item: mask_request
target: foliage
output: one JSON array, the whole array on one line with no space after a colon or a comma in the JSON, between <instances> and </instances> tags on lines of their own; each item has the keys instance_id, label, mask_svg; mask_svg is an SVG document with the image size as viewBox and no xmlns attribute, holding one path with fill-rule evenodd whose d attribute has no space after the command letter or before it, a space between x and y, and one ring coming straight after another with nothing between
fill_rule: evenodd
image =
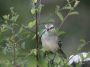
<instances>
[{"instance_id":1,"label":"foliage","mask_svg":"<svg viewBox=\"0 0 90 67\"><path fill-rule=\"evenodd\" d=\"M0 67L11 67L15 66L14 67L18 66L23 67L37 67L35 66L39 65L39 67L49 67L47 66L52 67L71 67L67 64L67 60L63 58L59 55L57 54L54 60L54 62L52 65L50 62L54 55L55 54L49 53L46 55L45 56L45 51L42 47L41 49L41 43L38 44L39 48L38 48L39 50L37 51L35 38L36 38L35 28L37 19L38 19L40 18L34 19L36 18L30 19L30 21L28 23L24 24L17 23L17 22L19 18L19 17L18 13L14 12L14 8L12 7L9 9L11 10L11 14L4 15L3 17L4 21L0 26ZM56 6L55 13L59 18L62 22L60 25L60 27L61 27L67 18L67 17L71 15L78 14L78 12L76 11L74 11L77 6L79 2L80 1L75 0L71 0L73 1L71 2L68 0L67 0L67 4L61 8L58 6ZM36 11L39 15L41 11L43 7L43 5L41 3L37 6L34 4L38 3L38 0L32 0L33 5L34 5L31 10L31 15L35 17ZM58 35L63 36L61 35L66 33L65 32L61 30L61 32L58 28L56 31L57 31ZM65 10L66 11L70 10L69 11L65 17L62 12L63 11ZM42 29L38 31L39 35L40 36L41 36L43 32L41 31L44 29ZM37 61L36 56L38 53L39 58ZM72 5L70 4L75 3Z\"/></svg>"}]
</instances>

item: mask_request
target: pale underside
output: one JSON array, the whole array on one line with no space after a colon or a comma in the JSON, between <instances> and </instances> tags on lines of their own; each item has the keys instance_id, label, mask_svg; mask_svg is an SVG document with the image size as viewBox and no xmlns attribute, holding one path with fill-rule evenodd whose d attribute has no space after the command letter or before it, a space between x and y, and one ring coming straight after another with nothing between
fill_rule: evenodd
<instances>
[{"instance_id":1,"label":"pale underside","mask_svg":"<svg viewBox=\"0 0 90 67\"><path fill-rule=\"evenodd\" d=\"M59 49L58 40L58 39L57 35L53 34L50 34L47 32L43 34L41 39L42 41L42 45L44 49L48 51L55 52Z\"/></svg>"}]
</instances>

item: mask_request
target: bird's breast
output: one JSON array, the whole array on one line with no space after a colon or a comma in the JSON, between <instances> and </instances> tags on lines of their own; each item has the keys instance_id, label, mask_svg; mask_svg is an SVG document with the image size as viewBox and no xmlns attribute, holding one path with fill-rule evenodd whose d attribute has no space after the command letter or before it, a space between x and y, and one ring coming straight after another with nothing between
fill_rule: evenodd
<instances>
[{"instance_id":1,"label":"bird's breast","mask_svg":"<svg viewBox=\"0 0 90 67\"><path fill-rule=\"evenodd\" d=\"M57 41L57 37L55 36L43 36L42 39L42 46L48 51L56 52L59 48Z\"/></svg>"}]
</instances>

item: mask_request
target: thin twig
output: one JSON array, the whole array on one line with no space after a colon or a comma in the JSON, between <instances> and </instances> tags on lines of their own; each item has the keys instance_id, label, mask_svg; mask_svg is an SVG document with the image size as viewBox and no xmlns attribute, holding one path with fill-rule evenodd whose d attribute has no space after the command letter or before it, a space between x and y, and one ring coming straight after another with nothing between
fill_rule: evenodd
<instances>
[{"instance_id":1,"label":"thin twig","mask_svg":"<svg viewBox=\"0 0 90 67\"><path fill-rule=\"evenodd\" d=\"M39 12L38 17L38 22L40 22L40 16L41 12ZM41 4L41 0L39 0L39 6Z\"/></svg>"},{"instance_id":2,"label":"thin twig","mask_svg":"<svg viewBox=\"0 0 90 67\"><path fill-rule=\"evenodd\" d=\"M27 27L26 28L23 24L22 27L28 31L30 31L30 32L35 34L35 31L32 30Z\"/></svg>"},{"instance_id":3,"label":"thin twig","mask_svg":"<svg viewBox=\"0 0 90 67\"><path fill-rule=\"evenodd\" d=\"M61 28L65 22L68 17L70 12L71 12L71 9L65 17L63 21L61 22L60 27Z\"/></svg>"},{"instance_id":4,"label":"thin twig","mask_svg":"<svg viewBox=\"0 0 90 67\"><path fill-rule=\"evenodd\" d=\"M15 40L15 35L14 37L15 33L13 29L12 30L12 34L13 38L12 43L13 41L13 63L14 67L16 67L16 53L15 49L16 45Z\"/></svg>"},{"instance_id":5,"label":"thin twig","mask_svg":"<svg viewBox=\"0 0 90 67\"><path fill-rule=\"evenodd\" d=\"M39 54L38 56L39 52L38 54L39 43L38 32L38 18L39 20L37 8L38 6L38 4L39 0L36 4L35 2L35 9L36 9L35 13L36 25L36 45L37 53L36 57L37 63L39 59ZM38 67L39 67L38 63L37 66Z\"/></svg>"},{"instance_id":6,"label":"thin twig","mask_svg":"<svg viewBox=\"0 0 90 67\"><path fill-rule=\"evenodd\" d=\"M13 53L14 57L13 55L14 63L14 67L16 67L16 54L15 47L15 43L13 46Z\"/></svg>"},{"instance_id":7,"label":"thin twig","mask_svg":"<svg viewBox=\"0 0 90 67\"><path fill-rule=\"evenodd\" d=\"M76 0L71 0L73 1L69 2L70 5L72 3ZM60 9L60 11L64 10L62 6ZM68 5L68 3L65 5L63 6L66 6Z\"/></svg>"},{"instance_id":8,"label":"thin twig","mask_svg":"<svg viewBox=\"0 0 90 67\"><path fill-rule=\"evenodd\" d=\"M71 8L69 11L62 22L61 21L60 28L61 28L65 22L69 15L69 14L72 10ZM76 0L72 0L71 2L67 2L70 4ZM65 6L66 6L66 5L65 4ZM62 9L63 9L63 8L62 7Z\"/></svg>"}]
</instances>

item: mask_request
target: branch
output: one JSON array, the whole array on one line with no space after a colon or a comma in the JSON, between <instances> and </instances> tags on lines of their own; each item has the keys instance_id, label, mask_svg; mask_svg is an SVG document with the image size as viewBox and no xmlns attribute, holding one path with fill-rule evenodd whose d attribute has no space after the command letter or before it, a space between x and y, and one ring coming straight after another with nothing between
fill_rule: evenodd
<instances>
[{"instance_id":1,"label":"branch","mask_svg":"<svg viewBox=\"0 0 90 67\"><path fill-rule=\"evenodd\" d=\"M15 33L13 29L12 28L12 32L13 40L12 38L13 46L13 63L14 67L16 67L16 55L15 46L16 48L15 36L14 37Z\"/></svg>"},{"instance_id":2,"label":"branch","mask_svg":"<svg viewBox=\"0 0 90 67\"><path fill-rule=\"evenodd\" d=\"M65 22L69 15L69 14L72 10L71 8L69 11L62 22L61 21L60 28L61 28ZM72 2L67 2L70 4L74 2L75 0L70 1ZM63 10L63 7L62 7L60 11ZM66 3L65 7L67 5Z\"/></svg>"},{"instance_id":3,"label":"branch","mask_svg":"<svg viewBox=\"0 0 90 67\"><path fill-rule=\"evenodd\" d=\"M65 22L68 17L70 12L71 12L71 9L65 17L63 21L61 22L60 27L61 28Z\"/></svg>"},{"instance_id":4,"label":"branch","mask_svg":"<svg viewBox=\"0 0 90 67\"><path fill-rule=\"evenodd\" d=\"M74 0L73 0L69 2L70 5L72 3L76 1ZM64 10L62 6L60 10L60 11ZM68 2L66 5L63 6L66 6L68 5Z\"/></svg>"},{"instance_id":5,"label":"branch","mask_svg":"<svg viewBox=\"0 0 90 67\"><path fill-rule=\"evenodd\" d=\"M39 21L40 13L38 13L38 5L41 4L41 0L38 0L37 4L36 2L35 5L35 10L36 8L35 13L36 25L36 46L37 52L36 59L38 62L39 58L39 54L38 50L39 46L39 39L38 35L39 37L38 32L38 25ZM37 66L38 67L39 67L38 63Z\"/></svg>"}]
</instances>

